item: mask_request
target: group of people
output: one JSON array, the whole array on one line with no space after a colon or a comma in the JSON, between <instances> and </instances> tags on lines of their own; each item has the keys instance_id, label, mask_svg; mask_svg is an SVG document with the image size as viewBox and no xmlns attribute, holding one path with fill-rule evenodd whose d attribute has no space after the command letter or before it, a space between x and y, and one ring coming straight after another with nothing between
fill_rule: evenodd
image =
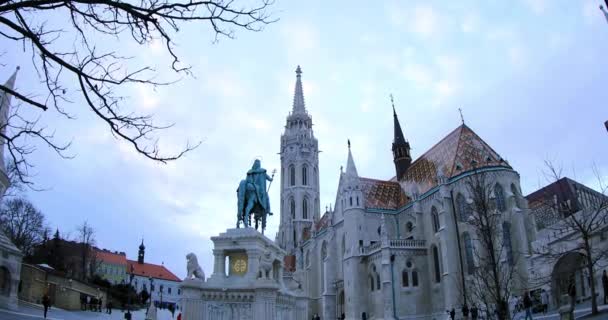
<instances>
[{"instance_id":1,"label":"group of people","mask_svg":"<svg viewBox=\"0 0 608 320\"><path fill-rule=\"evenodd\" d=\"M88 295L81 295L80 300L81 306L81 310L85 311L87 310L97 312L102 312L103 299L102 298L98 298L92 297ZM107 313L111 313L111 309L107 308L109 306L106 306L106 314ZM110 303L110 308L111 308L111 304Z\"/></svg>"},{"instance_id":2,"label":"group of people","mask_svg":"<svg viewBox=\"0 0 608 320\"><path fill-rule=\"evenodd\" d=\"M464 319L469 319L469 315L470 315L472 320L477 320L479 317L479 309L475 303L470 309L466 303L462 305L461 311L463 318ZM456 315L456 311L455 308L451 308L453 309L447 311L447 312L450 317L450 319L454 320Z\"/></svg>"}]
</instances>

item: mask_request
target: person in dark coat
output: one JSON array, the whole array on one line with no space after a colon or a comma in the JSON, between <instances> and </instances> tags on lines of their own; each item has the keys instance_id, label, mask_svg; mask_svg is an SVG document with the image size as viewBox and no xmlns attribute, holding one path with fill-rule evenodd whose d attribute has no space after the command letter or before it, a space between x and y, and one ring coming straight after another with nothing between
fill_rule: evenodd
<instances>
[{"instance_id":1,"label":"person in dark coat","mask_svg":"<svg viewBox=\"0 0 608 320\"><path fill-rule=\"evenodd\" d=\"M454 308L453 308L449 311L448 312L449 315L451 320L454 320L455 319L455 315L456 313Z\"/></svg>"},{"instance_id":2,"label":"person in dark coat","mask_svg":"<svg viewBox=\"0 0 608 320\"><path fill-rule=\"evenodd\" d=\"M525 311L525 320L526 320L529 318L531 320L533 320L531 306L532 308L532 302L528 292L525 292L523 299L523 304Z\"/></svg>"},{"instance_id":3,"label":"person in dark coat","mask_svg":"<svg viewBox=\"0 0 608 320\"><path fill-rule=\"evenodd\" d=\"M47 316L47 313L50 306L50 299L48 295L46 294L45 293L42 299L42 303L44 308L44 317L46 320Z\"/></svg>"},{"instance_id":4,"label":"person in dark coat","mask_svg":"<svg viewBox=\"0 0 608 320\"><path fill-rule=\"evenodd\" d=\"M606 270L604 270L603 273L602 279L602 283L604 295L604 299L603 303L606 304L608 299L608 276Z\"/></svg>"},{"instance_id":5,"label":"person in dark coat","mask_svg":"<svg viewBox=\"0 0 608 320\"><path fill-rule=\"evenodd\" d=\"M476 320L478 319L479 311L476 305L477 304L474 304L471 309L470 312L471 312L471 316L472 320Z\"/></svg>"},{"instance_id":6,"label":"person in dark coat","mask_svg":"<svg viewBox=\"0 0 608 320\"><path fill-rule=\"evenodd\" d=\"M469 309L466 303L465 303L462 308L461 310L463 315L463 319L466 320L468 320L469 313Z\"/></svg>"},{"instance_id":7,"label":"person in dark coat","mask_svg":"<svg viewBox=\"0 0 608 320\"><path fill-rule=\"evenodd\" d=\"M575 284L573 280L571 280L568 289L568 294L570 298L571 307L570 308L570 312L573 312L575 307L576 297L576 291Z\"/></svg>"}]
</instances>

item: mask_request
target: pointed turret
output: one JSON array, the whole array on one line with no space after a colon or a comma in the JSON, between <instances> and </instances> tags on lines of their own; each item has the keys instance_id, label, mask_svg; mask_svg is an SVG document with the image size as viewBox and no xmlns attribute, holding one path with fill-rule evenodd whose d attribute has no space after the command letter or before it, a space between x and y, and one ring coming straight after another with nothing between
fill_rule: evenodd
<instances>
[{"instance_id":1,"label":"pointed turret","mask_svg":"<svg viewBox=\"0 0 608 320\"><path fill-rule=\"evenodd\" d=\"M143 238L142 237L142 241L139 247L138 256L138 264L144 264L145 248L143 240Z\"/></svg>"},{"instance_id":2,"label":"pointed turret","mask_svg":"<svg viewBox=\"0 0 608 320\"><path fill-rule=\"evenodd\" d=\"M397 180L400 180L404 175L411 164L412 160L410 153L410 147L409 143L405 138L396 112L392 95L391 96L391 101L393 109L394 127L394 138L392 148Z\"/></svg>"},{"instance_id":3,"label":"pointed turret","mask_svg":"<svg viewBox=\"0 0 608 320\"><path fill-rule=\"evenodd\" d=\"M345 172L347 176L358 177L357 169L356 168L351 151L351 144L349 139L348 141L348 156L347 163L346 172Z\"/></svg>"},{"instance_id":4,"label":"pointed turret","mask_svg":"<svg viewBox=\"0 0 608 320\"><path fill-rule=\"evenodd\" d=\"M296 71L296 81L294 95L293 104L293 108L292 112L293 114L302 113L306 113L304 98L302 85L301 76L302 72L300 67L298 64Z\"/></svg>"}]
</instances>

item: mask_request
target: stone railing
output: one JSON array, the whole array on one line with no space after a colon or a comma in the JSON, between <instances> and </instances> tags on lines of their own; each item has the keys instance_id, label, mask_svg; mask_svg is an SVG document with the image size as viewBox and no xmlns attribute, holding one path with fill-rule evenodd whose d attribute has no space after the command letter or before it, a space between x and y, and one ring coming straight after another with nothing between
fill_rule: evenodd
<instances>
[{"instance_id":1,"label":"stone railing","mask_svg":"<svg viewBox=\"0 0 608 320\"><path fill-rule=\"evenodd\" d=\"M390 239L389 242L389 247L392 249L426 249L426 240L402 239ZM382 243L379 241L368 246L360 248L361 254L366 255L372 254L381 249Z\"/></svg>"},{"instance_id":2,"label":"stone railing","mask_svg":"<svg viewBox=\"0 0 608 320\"><path fill-rule=\"evenodd\" d=\"M391 248L418 249L422 249L426 248L426 242L425 240L403 239L393 239L388 241Z\"/></svg>"}]
</instances>

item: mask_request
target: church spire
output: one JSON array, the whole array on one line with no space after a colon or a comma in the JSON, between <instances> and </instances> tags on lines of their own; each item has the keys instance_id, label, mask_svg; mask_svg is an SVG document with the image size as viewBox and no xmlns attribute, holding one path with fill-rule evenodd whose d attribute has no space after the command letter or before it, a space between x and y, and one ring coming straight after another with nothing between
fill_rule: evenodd
<instances>
[{"instance_id":1,"label":"church spire","mask_svg":"<svg viewBox=\"0 0 608 320\"><path fill-rule=\"evenodd\" d=\"M348 141L348 155L346 171L346 175L356 177L358 176L357 170L355 165L351 151L351 147L350 138Z\"/></svg>"},{"instance_id":2,"label":"church spire","mask_svg":"<svg viewBox=\"0 0 608 320\"><path fill-rule=\"evenodd\" d=\"M10 109L10 104L12 95L4 90L0 90L0 132L5 134L7 125ZM20 68L21 67L17 66L15 71L9 78L4 85L4 87L10 90L14 90L15 83L17 74ZM0 143L0 163L1 167L0 169L6 171L6 168L4 162L4 143Z\"/></svg>"},{"instance_id":3,"label":"church spire","mask_svg":"<svg viewBox=\"0 0 608 320\"><path fill-rule=\"evenodd\" d=\"M409 143L405 138L402 130L400 124L395 108L393 96L391 94L391 101L393 110L394 128L394 137L392 147L394 161L396 172L396 176L399 181L406 172L410 165L412 160L410 153L410 147Z\"/></svg>"},{"instance_id":4,"label":"church spire","mask_svg":"<svg viewBox=\"0 0 608 320\"><path fill-rule=\"evenodd\" d=\"M304 98L301 77L302 72L300 67L298 64L296 71L296 81L294 95L293 104L293 108L292 112L293 114L300 113L306 113Z\"/></svg>"}]
</instances>

